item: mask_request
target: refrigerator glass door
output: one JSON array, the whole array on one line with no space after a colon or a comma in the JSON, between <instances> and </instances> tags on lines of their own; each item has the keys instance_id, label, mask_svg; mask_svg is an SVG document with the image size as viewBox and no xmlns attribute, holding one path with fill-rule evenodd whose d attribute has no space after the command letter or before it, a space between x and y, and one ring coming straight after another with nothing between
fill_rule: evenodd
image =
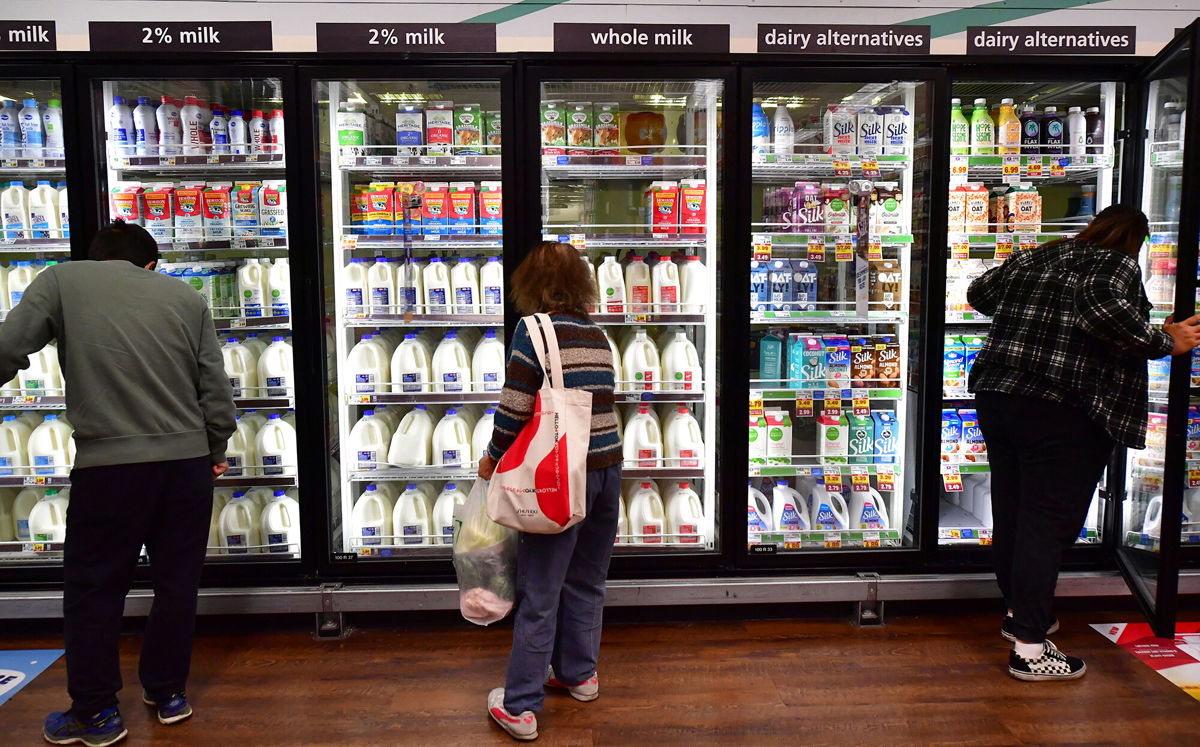
<instances>
[{"instance_id":1,"label":"refrigerator glass door","mask_svg":"<svg viewBox=\"0 0 1200 747\"><path fill-rule=\"evenodd\" d=\"M63 142L62 83L57 79L13 79L0 76L0 324L19 300L36 275L50 265L70 259L70 230L66 188L66 155ZM36 466L27 449L27 437L49 415L62 416L65 406L63 380L53 344L31 357L31 367L18 373L12 381L0 382L0 563L58 563L65 537L65 511L38 511L31 531L30 514L37 503L66 497L68 465L49 465L44 455Z\"/></svg>"}]
</instances>

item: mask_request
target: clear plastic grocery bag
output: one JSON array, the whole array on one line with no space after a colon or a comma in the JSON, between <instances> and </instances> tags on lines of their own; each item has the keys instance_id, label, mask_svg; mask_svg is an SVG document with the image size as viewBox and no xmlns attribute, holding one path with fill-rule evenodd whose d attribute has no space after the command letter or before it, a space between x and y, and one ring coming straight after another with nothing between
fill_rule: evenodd
<instances>
[{"instance_id":1,"label":"clear plastic grocery bag","mask_svg":"<svg viewBox=\"0 0 1200 747\"><path fill-rule=\"evenodd\" d=\"M499 621L509 614L514 604L517 548L517 532L496 523L489 518L486 504L487 482L478 478L474 483L465 503L455 509L453 557L460 593L460 611L466 620L479 625L487 625Z\"/></svg>"}]
</instances>

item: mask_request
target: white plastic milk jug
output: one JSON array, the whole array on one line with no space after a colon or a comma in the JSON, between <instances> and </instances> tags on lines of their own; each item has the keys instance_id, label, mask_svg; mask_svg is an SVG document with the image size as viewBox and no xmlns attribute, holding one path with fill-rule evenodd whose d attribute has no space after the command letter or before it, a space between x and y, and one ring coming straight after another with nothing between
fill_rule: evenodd
<instances>
[{"instance_id":1,"label":"white plastic milk jug","mask_svg":"<svg viewBox=\"0 0 1200 747\"><path fill-rule=\"evenodd\" d=\"M434 530L429 504L423 494L417 489L406 489L398 498L394 505L392 518L393 530L398 540L393 544L414 545L427 545L433 543L432 537Z\"/></svg>"},{"instance_id":2,"label":"white plastic milk jug","mask_svg":"<svg viewBox=\"0 0 1200 747\"><path fill-rule=\"evenodd\" d=\"M387 461L392 465L405 466L426 466L431 464L432 439L435 426L433 418L425 405L418 404L405 415L396 429L389 448Z\"/></svg>"},{"instance_id":3,"label":"white plastic milk jug","mask_svg":"<svg viewBox=\"0 0 1200 747\"><path fill-rule=\"evenodd\" d=\"M278 413L272 413L267 422L256 435L255 450L263 476L278 475L295 475L298 462L296 431L292 426L283 420Z\"/></svg>"},{"instance_id":4,"label":"white plastic milk jug","mask_svg":"<svg viewBox=\"0 0 1200 747\"><path fill-rule=\"evenodd\" d=\"M850 504L850 530L884 530L889 529L889 520L884 501L877 490L872 488L867 492L852 492Z\"/></svg>"},{"instance_id":5,"label":"white plastic milk jug","mask_svg":"<svg viewBox=\"0 0 1200 747\"><path fill-rule=\"evenodd\" d=\"M269 267L261 264L259 260L251 258L246 260L237 272L238 287L242 316L249 318L264 316L268 289L268 275Z\"/></svg>"},{"instance_id":6,"label":"white plastic milk jug","mask_svg":"<svg viewBox=\"0 0 1200 747\"><path fill-rule=\"evenodd\" d=\"M467 466L472 462L471 453L471 432L466 420L456 409L450 408L434 428L432 439L432 448L433 464L439 466Z\"/></svg>"},{"instance_id":7,"label":"white plastic milk jug","mask_svg":"<svg viewBox=\"0 0 1200 747\"><path fill-rule=\"evenodd\" d=\"M627 312L638 313L647 313L651 311L652 289L652 282L651 271L649 267L641 256L635 254L629 256L629 263L625 270L625 296L628 306Z\"/></svg>"},{"instance_id":8,"label":"white plastic milk jug","mask_svg":"<svg viewBox=\"0 0 1200 747\"><path fill-rule=\"evenodd\" d=\"M399 292L395 260L388 257L378 257L368 271L367 279L370 298L369 305L371 314L397 314L398 298Z\"/></svg>"},{"instance_id":9,"label":"white plastic milk jug","mask_svg":"<svg viewBox=\"0 0 1200 747\"><path fill-rule=\"evenodd\" d=\"M236 420L236 427L227 444L226 457L229 467L227 474L231 476L247 476L256 473L255 465L259 464L255 448L258 429L253 420L248 419L242 415L237 415Z\"/></svg>"},{"instance_id":10,"label":"white plastic milk jug","mask_svg":"<svg viewBox=\"0 0 1200 747\"><path fill-rule=\"evenodd\" d=\"M662 542L662 537L665 527L665 513L661 498L653 482L646 481L640 483L639 488L631 496L628 514L631 533L637 542L657 544Z\"/></svg>"},{"instance_id":11,"label":"white plastic milk jug","mask_svg":"<svg viewBox=\"0 0 1200 747\"><path fill-rule=\"evenodd\" d=\"M658 388L662 378L662 370L657 349L644 330L639 328L621 355L624 367L625 388L637 391L649 391Z\"/></svg>"},{"instance_id":12,"label":"white plastic milk jug","mask_svg":"<svg viewBox=\"0 0 1200 747\"><path fill-rule=\"evenodd\" d=\"M654 468L662 466L663 446L660 428L657 422L651 414L648 406L642 404L634 416L630 418L626 424L623 436L623 454L625 466L637 468Z\"/></svg>"},{"instance_id":13,"label":"white plastic milk jug","mask_svg":"<svg viewBox=\"0 0 1200 747\"><path fill-rule=\"evenodd\" d=\"M667 257L663 257L654 265L652 273L654 300L654 311L658 313L677 313L680 308L679 304L681 299L679 269L677 265Z\"/></svg>"},{"instance_id":14,"label":"white plastic milk jug","mask_svg":"<svg viewBox=\"0 0 1200 747\"><path fill-rule=\"evenodd\" d=\"M499 257L489 257L480 270L479 275L479 280L483 314L496 315L503 313L504 297L504 275L502 263Z\"/></svg>"},{"instance_id":15,"label":"white plastic milk jug","mask_svg":"<svg viewBox=\"0 0 1200 747\"><path fill-rule=\"evenodd\" d=\"M299 524L300 518L298 502L287 495L285 490L275 490L273 498L263 507L260 522L260 532L262 544L266 545L266 553L300 553L300 539Z\"/></svg>"},{"instance_id":16,"label":"white plastic milk jug","mask_svg":"<svg viewBox=\"0 0 1200 747\"><path fill-rule=\"evenodd\" d=\"M34 475L69 475L72 459L71 459L69 443L74 429L59 419L58 415L52 413L45 416L43 423L31 432L27 448Z\"/></svg>"},{"instance_id":17,"label":"white plastic milk jug","mask_svg":"<svg viewBox=\"0 0 1200 747\"><path fill-rule=\"evenodd\" d=\"M455 314L480 314L480 281L479 270L469 257L460 257L451 272L451 282L454 300L453 305Z\"/></svg>"},{"instance_id":18,"label":"white plastic milk jug","mask_svg":"<svg viewBox=\"0 0 1200 747\"><path fill-rule=\"evenodd\" d=\"M441 544L452 544L454 527L453 512L456 507L465 503L467 496L466 492L455 483L447 483L438 497L433 509L432 520L434 533L441 535Z\"/></svg>"},{"instance_id":19,"label":"white plastic milk jug","mask_svg":"<svg viewBox=\"0 0 1200 747\"><path fill-rule=\"evenodd\" d=\"M491 392L499 392L504 386L506 361L504 345L498 338L495 330L489 329L484 333L484 338L479 341L474 350L471 363L473 386L474 391Z\"/></svg>"},{"instance_id":20,"label":"white plastic milk jug","mask_svg":"<svg viewBox=\"0 0 1200 747\"><path fill-rule=\"evenodd\" d=\"M16 540L15 531L15 521L13 515L13 508L17 493L16 489L4 488L0 488L0 542L10 542Z\"/></svg>"},{"instance_id":21,"label":"white plastic milk jug","mask_svg":"<svg viewBox=\"0 0 1200 747\"><path fill-rule=\"evenodd\" d=\"M685 331L680 330L675 333L674 338L665 347L662 354L663 389L668 389L688 391L697 391L702 387L702 370L696 348Z\"/></svg>"},{"instance_id":22,"label":"white plastic milk jug","mask_svg":"<svg viewBox=\"0 0 1200 747\"><path fill-rule=\"evenodd\" d=\"M689 314L703 314L707 307L709 296L708 271L698 255L689 255L685 259L680 275L682 299L681 312Z\"/></svg>"},{"instance_id":23,"label":"white plastic milk jug","mask_svg":"<svg viewBox=\"0 0 1200 747\"><path fill-rule=\"evenodd\" d=\"M233 391L233 398L253 397L257 396L257 365L252 360L253 352L234 339L228 339L221 349L225 371Z\"/></svg>"},{"instance_id":24,"label":"white plastic milk jug","mask_svg":"<svg viewBox=\"0 0 1200 747\"><path fill-rule=\"evenodd\" d=\"M615 539L615 544L618 543L624 544L629 542L629 531L628 516L626 506L626 501L624 495L619 495L618 500L619 514L617 531L617 535Z\"/></svg>"},{"instance_id":25,"label":"white plastic milk jug","mask_svg":"<svg viewBox=\"0 0 1200 747\"><path fill-rule=\"evenodd\" d=\"M466 347L455 332L447 332L445 336L434 352L431 364L434 392L470 392L471 364Z\"/></svg>"},{"instance_id":26,"label":"white plastic milk jug","mask_svg":"<svg viewBox=\"0 0 1200 747\"><path fill-rule=\"evenodd\" d=\"M260 519L261 508L241 492L235 492L232 499L223 508L218 522L220 531L219 539L221 547L229 554L245 554L251 552L258 552L261 544Z\"/></svg>"},{"instance_id":27,"label":"white plastic milk jug","mask_svg":"<svg viewBox=\"0 0 1200 747\"><path fill-rule=\"evenodd\" d=\"M363 413L363 417L353 426L349 435L350 451L353 456L350 466L352 470L365 471L387 468L386 459L392 438L392 433L384 416L377 416L373 410L368 410Z\"/></svg>"},{"instance_id":28,"label":"white plastic milk jug","mask_svg":"<svg viewBox=\"0 0 1200 747\"><path fill-rule=\"evenodd\" d=\"M263 354L259 360L259 384L265 397L293 397L293 349L283 336L276 336Z\"/></svg>"},{"instance_id":29,"label":"white plastic milk jug","mask_svg":"<svg viewBox=\"0 0 1200 747\"><path fill-rule=\"evenodd\" d=\"M425 314L449 314L453 296L453 290L450 276L450 272L442 259L438 257L431 257L428 264L424 269L423 274Z\"/></svg>"},{"instance_id":30,"label":"white plastic milk jug","mask_svg":"<svg viewBox=\"0 0 1200 747\"><path fill-rule=\"evenodd\" d=\"M66 497L56 490L48 489L45 494L31 509L28 519L28 529L31 542L64 542L66 535L66 524L67 502Z\"/></svg>"},{"instance_id":31,"label":"white plastic milk jug","mask_svg":"<svg viewBox=\"0 0 1200 747\"><path fill-rule=\"evenodd\" d=\"M12 510L15 536L18 541L30 541L29 517L33 508L42 497L43 491L32 488L26 488L18 493L14 501Z\"/></svg>"},{"instance_id":32,"label":"white plastic milk jug","mask_svg":"<svg viewBox=\"0 0 1200 747\"><path fill-rule=\"evenodd\" d=\"M291 304L290 282L291 278L289 260L285 257L275 259L268 270L267 279L267 298L272 316L290 316Z\"/></svg>"},{"instance_id":33,"label":"white plastic milk jug","mask_svg":"<svg viewBox=\"0 0 1200 747\"><path fill-rule=\"evenodd\" d=\"M391 361L391 388L392 392L415 393L431 391L431 356L428 346L414 333L408 333L398 347Z\"/></svg>"},{"instance_id":34,"label":"white plastic milk jug","mask_svg":"<svg viewBox=\"0 0 1200 747\"><path fill-rule=\"evenodd\" d=\"M687 482L681 482L667 500L666 508L667 522L667 534L671 536L669 541L687 544L698 543L703 519L703 507L698 495Z\"/></svg>"},{"instance_id":35,"label":"white plastic milk jug","mask_svg":"<svg viewBox=\"0 0 1200 747\"><path fill-rule=\"evenodd\" d=\"M665 429L665 466L679 468L699 468L704 460L704 447L701 428L695 418L686 407L680 407L671 419L670 427Z\"/></svg>"},{"instance_id":36,"label":"white plastic milk jug","mask_svg":"<svg viewBox=\"0 0 1200 747\"><path fill-rule=\"evenodd\" d=\"M602 262L596 270L598 289L602 313L620 314L625 312L626 300L626 289L624 275L620 266L612 254L604 257Z\"/></svg>"},{"instance_id":37,"label":"white plastic milk jug","mask_svg":"<svg viewBox=\"0 0 1200 747\"><path fill-rule=\"evenodd\" d=\"M25 423L17 419L16 415L5 415L0 424L0 475L8 476L29 474L28 442L32 431Z\"/></svg>"},{"instance_id":38,"label":"white plastic milk jug","mask_svg":"<svg viewBox=\"0 0 1200 747\"><path fill-rule=\"evenodd\" d=\"M810 528L817 530L840 531L849 529L849 511L843 496L839 493L826 491L824 487L818 484L813 489L811 510L812 524Z\"/></svg>"},{"instance_id":39,"label":"white plastic milk jug","mask_svg":"<svg viewBox=\"0 0 1200 747\"><path fill-rule=\"evenodd\" d=\"M385 351L380 345L374 344L369 335L365 337L353 347L348 355L346 365L347 373L355 393L382 393L387 391L390 363L386 356Z\"/></svg>"},{"instance_id":40,"label":"white plastic milk jug","mask_svg":"<svg viewBox=\"0 0 1200 747\"><path fill-rule=\"evenodd\" d=\"M772 531L774 526L771 505L765 495L751 484L748 484L748 529L750 533L750 542L760 539L761 533Z\"/></svg>"},{"instance_id":41,"label":"white plastic milk jug","mask_svg":"<svg viewBox=\"0 0 1200 747\"><path fill-rule=\"evenodd\" d=\"M472 438L471 457L474 462L485 456L494 430L494 423L495 409L489 408L485 413L476 423L472 432Z\"/></svg>"},{"instance_id":42,"label":"white plastic milk jug","mask_svg":"<svg viewBox=\"0 0 1200 747\"><path fill-rule=\"evenodd\" d=\"M365 314L370 303L368 272L372 260L364 258L353 258L344 268L344 279L345 285L344 292L345 314Z\"/></svg>"},{"instance_id":43,"label":"white plastic milk jug","mask_svg":"<svg viewBox=\"0 0 1200 747\"><path fill-rule=\"evenodd\" d=\"M772 501L772 522L775 529L779 531L805 531L812 528L806 502L799 492L793 489L784 481L780 480L776 482L773 492Z\"/></svg>"},{"instance_id":44,"label":"white plastic milk jug","mask_svg":"<svg viewBox=\"0 0 1200 747\"><path fill-rule=\"evenodd\" d=\"M368 485L353 507L351 520L357 535L362 538L362 546L385 544L381 537L392 537L392 508L392 501L373 485ZM393 544L392 540L388 540L386 544Z\"/></svg>"}]
</instances>

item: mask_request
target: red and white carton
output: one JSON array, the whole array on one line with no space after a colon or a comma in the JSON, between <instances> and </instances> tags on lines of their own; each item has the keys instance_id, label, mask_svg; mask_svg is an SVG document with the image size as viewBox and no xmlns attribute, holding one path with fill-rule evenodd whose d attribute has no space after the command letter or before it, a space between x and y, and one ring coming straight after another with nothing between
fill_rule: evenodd
<instances>
[{"instance_id":1,"label":"red and white carton","mask_svg":"<svg viewBox=\"0 0 1200 747\"><path fill-rule=\"evenodd\" d=\"M645 196L650 214L650 228L653 234L677 234L679 230L679 183L671 181L657 181L651 183L645 192Z\"/></svg>"},{"instance_id":2,"label":"red and white carton","mask_svg":"<svg viewBox=\"0 0 1200 747\"><path fill-rule=\"evenodd\" d=\"M117 182L110 191L111 213L113 220L121 220L129 224L144 225L144 190L140 182Z\"/></svg>"},{"instance_id":3,"label":"red and white carton","mask_svg":"<svg viewBox=\"0 0 1200 747\"><path fill-rule=\"evenodd\" d=\"M174 184L155 184L144 191L143 196L144 216L145 226L148 232L159 242L170 242L174 237Z\"/></svg>"},{"instance_id":4,"label":"red and white carton","mask_svg":"<svg viewBox=\"0 0 1200 747\"><path fill-rule=\"evenodd\" d=\"M503 231L503 206L502 183L498 181L485 181L480 183L479 196L479 214L480 233L484 235L501 235Z\"/></svg>"},{"instance_id":5,"label":"red and white carton","mask_svg":"<svg viewBox=\"0 0 1200 747\"><path fill-rule=\"evenodd\" d=\"M174 190L174 202L175 218L174 222L175 236L176 240L200 240L204 237L203 221L204 217L203 204L203 195L206 185L202 182L184 182Z\"/></svg>"},{"instance_id":6,"label":"red and white carton","mask_svg":"<svg viewBox=\"0 0 1200 747\"><path fill-rule=\"evenodd\" d=\"M689 179L680 182L680 195L679 199L680 211L680 234L702 234L706 232L706 182L702 179Z\"/></svg>"},{"instance_id":7,"label":"red and white carton","mask_svg":"<svg viewBox=\"0 0 1200 747\"><path fill-rule=\"evenodd\" d=\"M203 196L203 215L204 233L206 240L231 238L231 195L232 183L215 183L209 185L205 190Z\"/></svg>"},{"instance_id":8,"label":"red and white carton","mask_svg":"<svg viewBox=\"0 0 1200 747\"><path fill-rule=\"evenodd\" d=\"M478 233L476 214L476 186L474 182L450 183L448 196L449 210L449 235L474 235Z\"/></svg>"},{"instance_id":9,"label":"red and white carton","mask_svg":"<svg viewBox=\"0 0 1200 747\"><path fill-rule=\"evenodd\" d=\"M422 228L425 236L438 236L447 235L449 228L449 185L445 183L426 183L422 204Z\"/></svg>"},{"instance_id":10,"label":"red and white carton","mask_svg":"<svg viewBox=\"0 0 1200 747\"><path fill-rule=\"evenodd\" d=\"M454 106L452 101L432 101L427 106L425 112L426 135L427 153L431 155L450 155L454 139Z\"/></svg>"}]
</instances>

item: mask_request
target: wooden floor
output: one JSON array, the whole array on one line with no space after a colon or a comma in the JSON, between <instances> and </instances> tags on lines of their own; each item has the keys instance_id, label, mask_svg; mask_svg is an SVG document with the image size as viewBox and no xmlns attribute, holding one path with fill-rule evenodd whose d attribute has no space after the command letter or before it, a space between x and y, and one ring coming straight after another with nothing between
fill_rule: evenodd
<instances>
[{"instance_id":1,"label":"wooden floor","mask_svg":"<svg viewBox=\"0 0 1200 747\"><path fill-rule=\"evenodd\" d=\"M680 622L611 622L606 628L600 669L602 697L587 705L552 694L540 719L541 745L727 744L732 745L850 744L991 745L1020 744L1200 744L1200 704L1085 625L1138 619L1132 614L1067 613L1055 642L1087 660L1090 673L1077 683L1021 684L1005 675L1006 651L995 615L942 614L892 615L885 627L858 629L836 619ZM448 617L414 622L372 616L349 640L313 641L307 618L266 621L202 620L189 691L198 715L190 721L171 727L158 725L137 697L136 658L140 637L133 632L122 639L123 710L130 732L128 744L214 745L337 744L502 745L512 743L485 717L485 692L501 683L510 636L509 628L479 629ZM65 664L61 660L0 708L0 744L39 744L42 717L65 706ZM59 647L54 625L0 632L2 648Z\"/></svg>"}]
</instances>

